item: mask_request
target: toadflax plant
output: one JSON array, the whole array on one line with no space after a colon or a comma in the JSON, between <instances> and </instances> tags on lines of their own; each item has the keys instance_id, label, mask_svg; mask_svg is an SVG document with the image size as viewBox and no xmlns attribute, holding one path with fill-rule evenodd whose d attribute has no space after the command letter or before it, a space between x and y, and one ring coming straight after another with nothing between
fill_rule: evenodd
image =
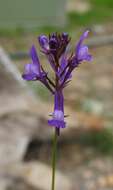
<instances>
[{"instance_id":1,"label":"toadflax plant","mask_svg":"<svg viewBox=\"0 0 113 190\"><path fill-rule=\"evenodd\" d=\"M64 119L65 118L64 111L64 96L63 91L64 89L70 81L72 77L72 74L73 70L77 68L82 62L87 61L89 61L88 62L92 60L92 56L89 54L87 45L82 44L87 37L89 32L87 29L82 35L79 40L77 44L73 53L69 55L67 55L67 48L69 44L71 39L67 33L60 33L62 34L53 33L48 36L42 35L39 36L38 39L41 49L41 52L45 55L51 66L55 76L54 80L50 78L47 73L42 66L39 59L34 44L31 48L30 51L31 63L25 65L25 67L24 72L22 76L24 80L31 81L40 81L50 92L54 97L54 109L52 114L51 115L51 119L48 120L48 124L53 127L54 127L55 131L54 139L53 144L52 168L52 185L51 190L55 190L55 175L56 155L57 143L57 139L60 134L60 129L66 127L66 123Z\"/></svg>"}]
</instances>

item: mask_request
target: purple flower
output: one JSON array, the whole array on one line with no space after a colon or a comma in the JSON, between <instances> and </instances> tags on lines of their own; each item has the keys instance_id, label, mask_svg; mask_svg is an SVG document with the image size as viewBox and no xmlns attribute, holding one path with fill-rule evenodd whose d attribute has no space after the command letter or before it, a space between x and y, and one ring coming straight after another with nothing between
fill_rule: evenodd
<instances>
[{"instance_id":1,"label":"purple flower","mask_svg":"<svg viewBox=\"0 0 113 190\"><path fill-rule=\"evenodd\" d=\"M25 65L24 74L22 75L23 79L30 81L31 80L41 80L45 77L46 73L42 71L41 70L39 59L35 48L33 45L30 51L30 55L32 59L32 63L27 64Z\"/></svg>"},{"instance_id":2,"label":"purple flower","mask_svg":"<svg viewBox=\"0 0 113 190\"><path fill-rule=\"evenodd\" d=\"M38 41L39 39L39 43L42 49L42 52L46 54L46 55L51 54L54 56L55 60L58 60L65 51L68 44L70 40L70 39L67 33L58 34L56 33L51 33L53 34L49 35L49 38L44 35L39 36Z\"/></svg>"},{"instance_id":3,"label":"purple flower","mask_svg":"<svg viewBox=\"0 0 113 190\"><path fill-rule=\"evenodd\" d=\"M88 30L84 32L80 38L80 39L76 47L76 57L79 62L84 61L91 61L92 60L92 56L89 54L88 50L88 46L87 45L83 45L83 41L88 37L89 31L90 30Z\"/></svg>"},{"instance_id":4,"label":"purple flower","mask_svg":"<svg viewBox=\"0 0 113 190\"><path fill-rule=\"evenodd\" d=\"M86 30L81 36L79 41L76 46L75 54L72 59L71 61L71 65L74 67L76 67L81 63L84 61L88 61L88 62L92 60L92 57L89 53L88 46L83 44L84 40L88 37L89 31L90 30Z\"/></svg>"},{"instance_id":5,"label":"purple flower","mask_svg":"<svg viewBox=\"0 0 113 190\"><path fill-rule=\"evenodd\" d=\"M52 115L53 118L50 120L48 120L48 124L51 126L58 128L65 128L66 124L64 120L64 98L62 92L63 91L59 91L57 92L56 90L54 97L55 97L54 100L55 101L54 104L54 111Z\"/></svg>"},{"instance_id":6,"label":"purple flower","mask_svg":"<svg viewBox=\"0 0 113 190\"><path fill-rule=\"evenodd\" d=\"M44 35L42 35L38 37L39 43L41 47L42 48L44 53L48 53L50 49L49 46L49 42L48 38Z\"/></svg>"},{"instance_id":7,"label":"purple flower","mask_svg":"<svg viewBox=\"0 0 113 190\"><path fill-rule=\"evenodd\" d=\"M54 96L54 110L52 114L52 118L48 120L48 124L56 128L59 135L60 129L61 128L65 128L66 124L64 120L64 101L63 90L67 85L69 83L72 76L72 71L80 64L85 61L90 61L92 60L92 56L90 55L88 50L88 46L83 44L84 41L87 37L89 32L87 29L82 35L76 47L75 53L70 56L68 56L67 50L70 39L68 34L66 33L56 34L58 33L53 33L47 37L48 36L42 35L38 36L39 43L41 47L41 50L47 58L54 73L54 77L52 79L48 77L48 75L40 63L35 47L33 45L30 51L30 55L32 60L32 63L26 65L25 68L23 76L24 79L29 81L30 80L38 80L45 85L48 89Z\"/></svg>"}]
</instances>

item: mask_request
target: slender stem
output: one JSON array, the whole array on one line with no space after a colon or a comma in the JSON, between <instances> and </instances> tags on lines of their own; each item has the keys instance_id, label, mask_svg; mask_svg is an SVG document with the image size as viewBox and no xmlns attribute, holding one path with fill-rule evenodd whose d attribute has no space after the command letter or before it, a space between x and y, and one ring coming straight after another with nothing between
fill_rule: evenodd
<instances>
[{"instance_id":1,"label":"slender stem","mask_svg":"<svg viewBox=\"0 0 113 190\"><path fill-rule=\"evenodd\" d=\"M57 146L57 132L55 128L55 132L53 140L53 146L52 159L52 183L51 190L55 190L55 176L56 164L56 160Z\"/></svg>"},{"instance_id":2,"label":"slender stem","mask_svg":"<svg viewBox=\"0 0 113 190\"><path fill-rule=\"evenodd\" d=\"M71 68L69 68L67 72L61 85L62 87L71 73L73 69Z\"/></svg>"},{"instance_id":3,"label":"slender stem","mask_svg":"<svg viewBox=\"0 0 113 190\"><path fill-rule=\"evenodd\" d=\"M57 67L56 72L57 70L56 75L56 92L58 90L59 86L59 76L57 76L58 69L59 65L59 62L57 58L56 60ZM60 128L56 128L56 133L59 137L60 133Z\"/></svg>"},{"instance_id":4,"label":"slender stem","mask_svg":"<svg viewBox=\"0 0 113 190\"><path fill-rule=\"evenodd\" d=\"M51 87L46 80L44 81L45 80L40 81L44 84L42 85L45 85L52 94L54 94L54 91Z\"/></svg>"},{"instance_id":5,"label":"slender stem","mask_svg":"<svg viewBox=\"0 0 113 190\"><path fill-rule=\"evenodd\" d=\"M47 79L51 85L55 88L55 85L47 75L46 77Z\"/></svg>"}]
</instances>

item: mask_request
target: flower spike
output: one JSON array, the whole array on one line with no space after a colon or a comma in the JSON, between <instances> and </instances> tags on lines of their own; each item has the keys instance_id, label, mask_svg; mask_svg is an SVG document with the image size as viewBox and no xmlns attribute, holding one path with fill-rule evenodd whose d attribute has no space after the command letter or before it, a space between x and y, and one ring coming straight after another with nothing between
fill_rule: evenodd
<instances>
[{"instance_id":1,"label":"flower spike","mask_svg":"<svg viewBox=\"0 0 113 190\"><path fill-rule=\"evenodd\" d=\"M22 75L23 79L30 81L30 80L35 81L37 80L44 84L48 89L54 96L54 110L52 114L52 118L48 120L48 124L51 126L55 127L56 129L65 128L66 124L64 120L64 99L63 90L69 83L71 81L72 75L73 70L77 67L83 62L86 61L90 62L92 59L92 57L89 52L88 46L83 44L84 40L88 37L89 31L90 30L86 30L81 36L76 46L74 54L73 52L70 57L67 56L68 52L67 51L70 40L71 39L67 33L60 33L62 34L54 33L50 34L49 36L41 35L38 38L39 43L42 51L45 55L49 62L52 69L54 73L54 80L50 78L49 77L40 63L35 47L33 45L30 51L30 55L32 62L25 65L24 74Z\"/></svg>"}]
</instances>

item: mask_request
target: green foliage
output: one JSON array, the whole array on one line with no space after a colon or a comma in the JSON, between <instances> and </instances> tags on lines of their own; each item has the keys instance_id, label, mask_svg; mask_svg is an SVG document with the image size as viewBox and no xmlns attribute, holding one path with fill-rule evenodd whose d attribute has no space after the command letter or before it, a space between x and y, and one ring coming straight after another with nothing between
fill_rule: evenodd
<instances>
[{"instance_id":1,"label":"green foliage","mask_svg":"<svg viewBox=\"0 0 113 190\"><path fill-rule=\"evenodd\" d=\"M10 37L19 37L23 35L25 33L24 28L20 27L18 27L14 29L7 28L5 29L1 29L0 27L0 37L4 36L3 37L5 36Z\"/></svg>"},{"instance_id":2,"label":"green foliage","mask_svg":"<svg viewBox=\"0 0 113 190\"><path fill-rule=\"evenodd\" d=\"M86 145L86 146L90 146L94 148L96 151L107 154L113 154L113 130L111 129L104 129L101 131L94 131L90 133L88 133L81 137L81 139L82 143Z\"/></svg>"},{"instance_id":3,"label":"green foliage","mask_svg":"<svg viewBox=\"0 0 113 190\"><path fill-rule=\"evenodd\" d=\"M111 0L91 0L92 3L96 6L100 6L106 8L111 8L112 10L113 6L113 1Z\"/></svg>"},{"instance_id":4,"label":"green foliage","mask_svg":"<svg viewBox=\"0 0 113 190\"><path fill-rule=\"evenodd\" d=\"M111 0L91 0L91 10L83 14L81 14L74 12L70 12L68 16L69 17L69 21L71 26L77 26L75 25L80 26L85 26L98 23L109 21L112 21L113 17L113 1Z\"/></svg>"},{"instance_id":5,"label":"green foliage","mask_svg":"<svg viewBox=\"0 0 113 190\"><path fill-rule=\"evenodd\" d=\"M54 31L60 32L62 30L58 27L46 26L42 27L37 29L39 33L50 34L48 33L56 32ZM37 32L37 31L36 30L36 32Z\"/></svg>"}]
</instances>

